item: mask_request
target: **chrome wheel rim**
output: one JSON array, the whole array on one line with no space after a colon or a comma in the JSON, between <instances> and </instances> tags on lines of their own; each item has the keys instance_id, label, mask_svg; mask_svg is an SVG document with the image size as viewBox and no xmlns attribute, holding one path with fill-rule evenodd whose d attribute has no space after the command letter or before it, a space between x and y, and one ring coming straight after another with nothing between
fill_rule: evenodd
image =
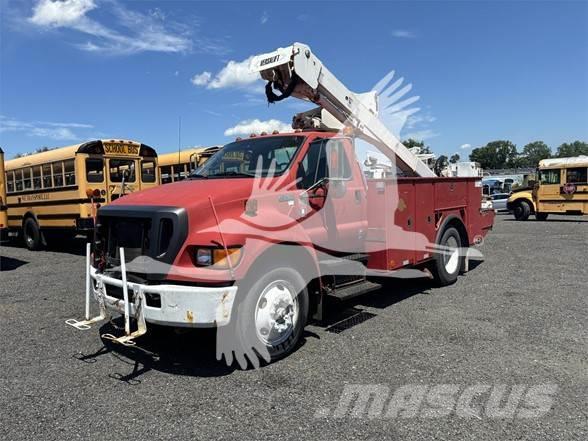
<instances>
[{"instance_id":1,"label":"chrome wheel rim","mask_svg":"<svg viewBox=\"0 0 588 441\"><path fill-rule=\"evenodd\" d=\"M443 256L445 269L448 274L453 274L458 270L459 260L459 248L457 239L452 236L447 239L445 246L448 248L445 252Z\"/></svg>"},{"instance_id":2,"label":"chrome wheel rim","mask_svg":"<svg viewBox=\"0 0 588 441\"><path fill-rule=\"evenodd\" d=\"M274 347L286 341L293 333L298 320L299 312L299 305L297 297L297 292L291 283L284 280L278 280L270 283L264 288L256 303L255 318L255 327L258 338L266 344Z\"/></svg>"}]
</instances>

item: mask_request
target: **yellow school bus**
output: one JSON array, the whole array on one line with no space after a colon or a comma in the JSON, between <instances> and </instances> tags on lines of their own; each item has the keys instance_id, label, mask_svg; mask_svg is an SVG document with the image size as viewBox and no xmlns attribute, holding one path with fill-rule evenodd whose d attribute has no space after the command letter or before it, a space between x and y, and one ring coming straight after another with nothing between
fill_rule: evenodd
<instances>
[{"instance_id":1,"label":"yellow school bus","mask_svg":"<svg viewBox=\"0 0 588 441\"><path fill-rule=\"evenodd\" d=\"M3 238L5 230L7 229L7 218L6 195L5 177L4 166L4 154L2 148L0 148L0 239Z\"/></svg>"},{"instance_id":2,"label":"yellow school bus","mask_svg":"<svg viewBox=\"0 0 588 441\"><path fill-rule=\"evenodd\" d=\"M88 233L93 230L96 211L101 205L106 204L128 193L159 185L157 170L157 154L153 148L133 140L98 140L51 150L14 159L6 162L6 172L8 229L21 232L27 247L32 250L37 249L46 244L46 237L58 232Z\"/></svg>"},{"instance_id":3,"label":"yellow school bus","mask_svg":"<svg viewBox=\"0 0 588 441\"><path fill-rule=\"evenodd\" d=\"M209 158L220 149L220 146L213 146L211 147L205 147L193 148L180 151L160 155L158 159L161 181L162 184L174 182L185 179L191 171L199 167Z\"/></svg>"},{"instance_id":4,"label":"yellow school bus","mask_svg":"<svg viewBox=\"0 0 588 441\"><path fill-rule=\"evenodd\" d=\"M513 211L516 220L527 220L530 214L534 213L537 220L546 220L549 214L588 215L588 156L579 156L577 157L545 159L539 162L538 171L538 181L533 188L522 192L513 193L507 204L507 208Z\"/></svg>"}]
</instances>

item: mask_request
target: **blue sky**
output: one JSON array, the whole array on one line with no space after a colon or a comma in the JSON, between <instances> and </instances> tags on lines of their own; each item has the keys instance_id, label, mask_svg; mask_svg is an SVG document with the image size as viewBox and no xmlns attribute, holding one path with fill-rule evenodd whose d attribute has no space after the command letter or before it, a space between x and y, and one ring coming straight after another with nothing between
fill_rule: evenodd
<instances>
[{"instance_id":1,"label":"blue sky","mask_svg":"<svg viewBox=\"0 0 588 441\"><path fill-rule=\"evenodd\" d=\"M419 111L410 118L399 135L422 137L437 154L460 153L463 159L475 147L496 139L510 139L521 148L526 142L542 139L554 149L563 142L588 139L588 1L565 2L529 1L384 2L350 1L281 2L69 0L1 1L0 144L9 157L43 146L62 146L94 138L132 138L156 147L161 153L178 149L178 116L182 117L181 146L222 144L253 128L288 126L293 114L309 107L293 99L269 107L265 101L261 82L252 80L242 62L252 55L269 51L296 41L307 43L329 68L354 92L368 91L391 69L414 86L407 96L419 96Z\"/></svg>"}]
</instances>

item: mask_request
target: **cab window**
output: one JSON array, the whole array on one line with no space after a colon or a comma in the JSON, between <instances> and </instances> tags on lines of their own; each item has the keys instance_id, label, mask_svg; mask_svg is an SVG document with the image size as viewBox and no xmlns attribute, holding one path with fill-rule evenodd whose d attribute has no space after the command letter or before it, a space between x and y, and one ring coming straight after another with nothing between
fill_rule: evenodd
<instances>
[{"instance_id":1,"label":"cab window","mask_svg":"<svg viewBox=\"0 0 588 441\"><path fill-rule=\"evenodd\" d=\"M541 184L559 184L560 182L560 169L550 169L546 170L540 170L539 175L539 179Z\"/></svg>"},{"instance_id":2,"label":"cab window","mask_svg":"<svg viewBox=\"0 0 588 441\"><path fill-rule=\"evenodd\" d=\"M340 140L319 140L311 143L307 152L299 165L297 172L297 178L299 179L298 188L304 189L308 189L321 180L330 177L333 179L347 179L351 178L351 168L344 149L344 142Z\"/></svg>"},{"instance_id":3,"label":"cab window","mask_svg":"<svg viewBox=\"0 0 588 441\"><path fill-rule=\"evenodd\" d=\"M110 159L109 162L110 180L113 182L122 182L124 177L124 182L135 182L135 164L134 160L124 159Z\"/></svg>"},{"instance_id":4,"label":"cab window","mask_svg":"<svg viewBox=\"0 0 588 441\"><path fill-rule=\"evenodd\" d=\"M297 172L297 179L299 179L297 186L301 189L308 189L324 178L328 177L328 169L326 149L326 144L322 139L311 143L303 159L299 164Z\"/></svg>"},{"instance_id":5,"label":"cab window","mask_svg":"<svg viewBox=\"0 0 588 441\"><path fill-rule=\"evenodd\" d=\"M86 165L86 179L88 182L97 183L104 181L104 161L100 158L87 158L85 163Z\"/></svg>"},{"instance_id":6,"label":"cab window","mask_svg":"<svg viewBox=\"0 0 588 441\"><path fill-rule=\"evenodd\" d=\"M588 183L588 168L584 167L578 167L576 168L570 168L566 170L566 183L584 184Z\"/></svg>"},{"instance_id":7,"label":"cab window","mask_svg":"<svg viewBox=\"0 0 588 441\"><path fill-rule=\"evenodd\" d=\"M141 162L141 181L147 183L151 183L156 182L155 167L155 162L152 160L146 160Z\"/></svg>"}]
</instances>

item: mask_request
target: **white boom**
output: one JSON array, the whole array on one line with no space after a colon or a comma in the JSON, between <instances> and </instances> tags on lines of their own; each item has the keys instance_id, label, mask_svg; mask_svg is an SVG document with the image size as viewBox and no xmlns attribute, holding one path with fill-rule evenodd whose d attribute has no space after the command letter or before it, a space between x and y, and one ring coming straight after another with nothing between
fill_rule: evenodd
<instances>
[{"instance_id":1,"label":"white boom","mask_svg":"<svg viewBox=\"0 0 588 441\"><path fill-rule=\"evenodd\" d=\"M356 135L377 147L387 156L396 161L396 165L406 174L424 177L435 177L434 172L424 163L404 146L385 126L378 117L378 99L376 93L357 94L350 91L334 76L312 52L308 46L300 43L294 43L291 47L280 48L273 52L259 55L252 58L249 69L253 72L259 72L262 78L268 81L266 88L266 94L270 102L278 101L289 96L292 96L315 103L330 114L340 123L353 128ZM279 97L272 91L272 87L283 94Z\"/></svg>"}]
</instances>

